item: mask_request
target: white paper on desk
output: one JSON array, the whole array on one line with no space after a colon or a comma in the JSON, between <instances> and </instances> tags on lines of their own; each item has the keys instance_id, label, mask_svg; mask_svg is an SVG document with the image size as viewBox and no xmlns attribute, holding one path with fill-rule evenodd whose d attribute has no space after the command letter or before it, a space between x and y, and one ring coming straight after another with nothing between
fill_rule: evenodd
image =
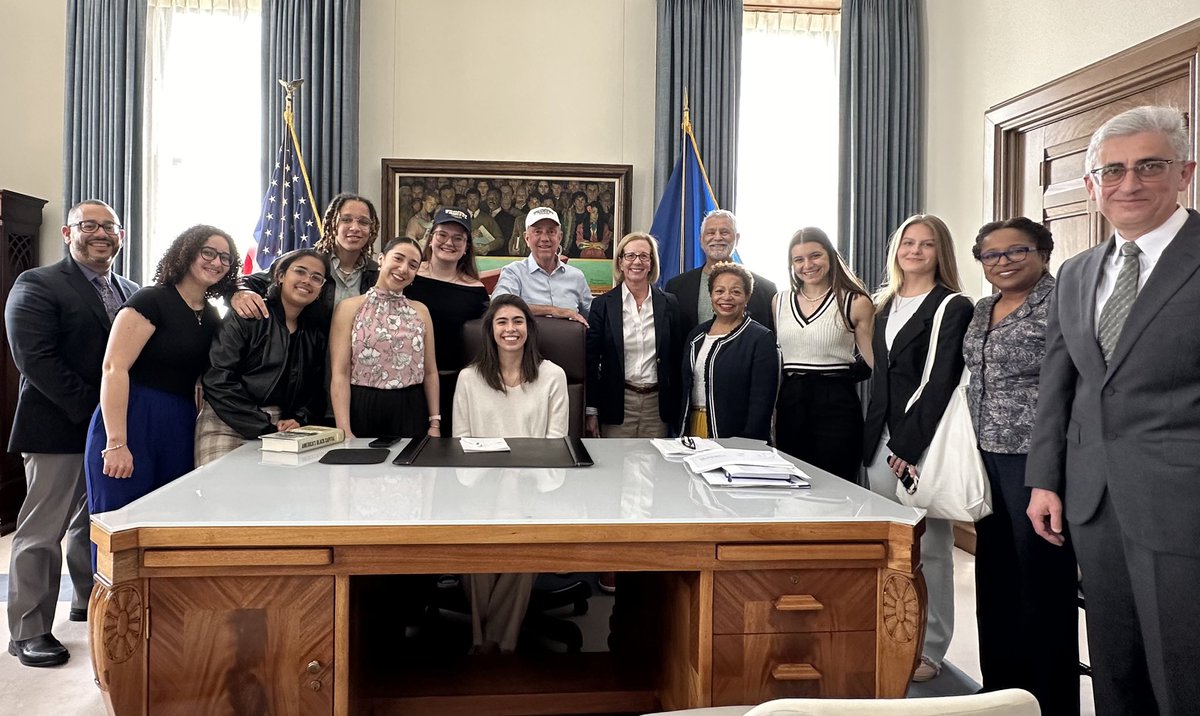
<instances>
[{"instance_id":1,"label":"white paper on desk","mask_svg":"<svg viewBox=\"0 0 1200 716\"><path fill-rule=\"evenodd\" d=\"M701 473L729 465L755 465L775 467L788 469L796 467L773 450L756 450L720 449L707 451L684 458L684 462L693 472Z\"/></svg>"},{"instance_id":2,"label":"white paper on desk","mask_svg":"<svg viewBox=\"0 0 1200 716\"><path fill-rule=\"evenodd\" d=\"M736 479L764 479L787 480L794 477L802 479L807 482L810 478L800 468L790 463L766 466L760 465L731 464L722 466L721 470L729 477Z\"/></svg>"},{"instance_id":3,"label":"white paper on desk","mask_svg":"<svg viewBox=\"0 0 1200 716\"><path fill-rule=\"evenodd\" d=\"M789 477L785 479L771 478L732 478L727 475L724 470L711 470L699 474L709 486L717 488L746 488L795 489L809 487L808 482L797 477Z\"/></svg>"},{"instance_id":4,"label":"white paper on desk","mask_svg":"<svg viewBox=\"0 0 1200 716\"><path fill-rule=\"evenodd\" d=\"M464 452L469 453L492 452L507 452L511 450L504 438L472 438L464 437L460 439L460 444Z\"/></svg>"},{"instance_id":5,"label":"white paper on desk","mask_svg":"<svg viewBox=\"0 0 1200 716\"><path fill-rule=\"evenodd\" d=\"M694 447L690 448L678 439L654 438L651 443L657 448L664 458L671 459L677 459L693 455L705 451L721 449L720 444L710 439L698 438L692 438Z\"/></svg>"}]
</instances>

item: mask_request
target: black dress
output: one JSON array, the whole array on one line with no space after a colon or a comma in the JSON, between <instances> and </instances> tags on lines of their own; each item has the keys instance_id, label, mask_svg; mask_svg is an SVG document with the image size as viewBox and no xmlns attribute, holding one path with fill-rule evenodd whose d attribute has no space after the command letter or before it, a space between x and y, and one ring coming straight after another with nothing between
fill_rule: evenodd
<instances>
[{"instance_id":1,"label":"black dress","mask_svg":"<svg viewBox=\"0 0 1200 716\"><path fill-rule=\"evenodd\" d=\"M429 311L434 331L436 361L439 372L440 393L441 433L445 437L454 434L451 419L454 391L459 371L465 366L470 357L465 355L463 336L463 325L468 321L480 318L488 307L490 300L487 290L482 286L466 286L417 275L405 292L406 296L425 305Z\"/></svg>"}]
</instances>

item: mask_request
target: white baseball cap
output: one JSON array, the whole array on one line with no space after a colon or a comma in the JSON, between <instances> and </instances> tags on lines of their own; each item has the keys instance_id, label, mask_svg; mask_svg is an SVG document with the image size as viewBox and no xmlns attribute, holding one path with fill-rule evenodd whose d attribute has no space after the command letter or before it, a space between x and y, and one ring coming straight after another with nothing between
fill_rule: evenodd
<instances>
[{"instance_id":1,"label":"white baseball cap","mask_svg":"<svg viewBox=\"0 0 1200 716\"><path fill-rule=\"evenodd\" d=\"M556 211L548 207L538 207L531 210L527 215L525 221L525 228L527 229L531 227L540 220L549 219L553 221L557 225L561 226L561 222Z\"/></svg>"}]
</instances>

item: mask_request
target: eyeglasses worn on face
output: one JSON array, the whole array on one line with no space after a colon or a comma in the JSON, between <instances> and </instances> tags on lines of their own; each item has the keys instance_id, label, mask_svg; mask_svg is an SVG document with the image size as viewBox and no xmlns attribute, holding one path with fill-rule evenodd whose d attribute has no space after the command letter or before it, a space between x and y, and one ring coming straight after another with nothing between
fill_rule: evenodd
<instances>
[{"instance_id":1,"label":"eyeglasses worn on face","mask_svg":"<svg viewBox=\"0 0 1200 716\"><path fill-rule=\"evenodd\" d=\"M70 225L78 228L81 232L88 233L92 233L102 228L104 232L110 235L116 235L124 228L119 223L113 222L106 222L102 223L90 220L83 220Z\"/></svg>"},{"instance_id":2,"label":"eyeglasses worn on face","mask_svg":"<svg viewBox=\"0 0 1200 716\"><path fill-rule=\"evenodd\" d=\"M308 279L310 283L317 287L321 287L326 282L326 278L322 273L312 272L302 266L294 265L289 268L289 271L296 275L298 279Z\"/></svg>"},{"instance_id":3,"label":"eyeglasses worn on face","mask_svg":"<svg viewBox=\"0 0 1200 716\"><path fill-rule=\"evenodd\" d=\"M1164 178L1170 165L1174 163L1174 160L1160 159L1151 159L1138 162L1131 167L1121 164L1111 164L1096 168L1088 172L1100 186L1112 186L1119 185L1124 179L1128 171L1132 170L1140 181L1156 181Z\"/></svg>"},{"instance_id":4,"label":"eyeglasses worn on face","mask_svg":"<svg viewBox=\"0 0 1200 716\"><path fill-rule=\"evenodd\" d=\"M441 241L448 241L454 243L465 243L467 239L466 235L458 234L454 234L444 231L439 230L432 233L432 237Z\"/></svg>"},{"instance_id":5,"label":"eyeglasses worn on face","mask_svg":"<svg viewBox=\"0 0 1200 716\"><path fill-rule=\"evenodd\" d=\"M651 253L637 253L627 252L620 255L622 259L630 263L640 262L645 263L650 263L652 259Z\"/></svg>"},{"instance_id":6,"label":"eyeglasses worn on face","mask_svg":"<svg viewBox=\"0 0 1200 716\"><path fill-rule=\"evenodd\" d=\"M372 221L367 218L358 218L350 216L338 216L338 223L341 225L346 225L355 224L364 228L372 226Z\"/></svg>"},{"instance_id":7,"label":"eyeglasses worn on face","mask_svg":"<svg viewBox=\"0 0 1200 716\"><path fill-rule=\"evenodd\" d=\"M997 265L1002 257L1006 257L1010 263L1016 263L1024 261L1030 253L1037 250L1035 247L1025 246L1014 246L1004 251L992 251L980 254L979 261L986 266L993 266Z\"/></svg>"},{"instance_id":8,"label":"eyeglasses worn on face","mask_svg":"<svg viewBox=\"0 0 1200 716\"><path fill-rule=\"evenodd\" d=\"M220 252L210 247L205 246L200 249L200 256L207 261L219 260L222 265L227 267L231 265L232 261L232 256L226 252Z\"/></svg>"}]
</instances>

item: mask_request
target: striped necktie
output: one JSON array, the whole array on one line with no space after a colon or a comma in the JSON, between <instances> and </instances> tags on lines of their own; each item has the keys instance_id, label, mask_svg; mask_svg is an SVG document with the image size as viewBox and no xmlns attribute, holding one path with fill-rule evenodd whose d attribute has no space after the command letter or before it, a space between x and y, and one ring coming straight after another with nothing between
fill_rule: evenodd
<instances>
[{"instance_id":1,"label":"striped necktie","mask_svg":"<svg viewBox=\"0 0 1200 716\"><path fill-rule=\"evenodd\" d=\"M1098 329L1098 337L1106 363L1111 359L1130 309L1137 295L1139 274L1139 255L1141 250L1134 241L1124 241L1120 250L1123 260L1116 279L1113 292L1103 307Z\"/></svg>"}]
</instances>

